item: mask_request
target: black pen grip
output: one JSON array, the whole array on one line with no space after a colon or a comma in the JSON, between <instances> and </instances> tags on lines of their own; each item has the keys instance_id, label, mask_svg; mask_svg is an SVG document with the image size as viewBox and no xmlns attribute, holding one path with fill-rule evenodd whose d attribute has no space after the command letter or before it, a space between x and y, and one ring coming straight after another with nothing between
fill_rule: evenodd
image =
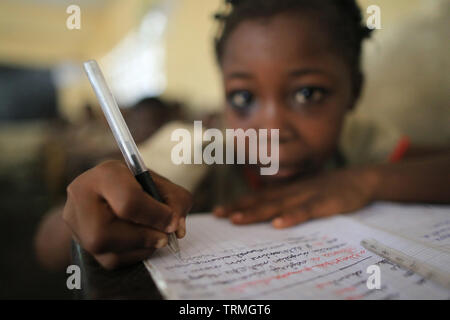
<instances>
[{"instance_id":1,"label":"black pen grip","mask_svg":"<svg viewBox=\"0 0 450 320\"><path fill-rule=\"evenodd\" d=\"M163 199L161 197L151 176L149 171L145 171L135 176L136 179L145 191L151 196L160 202L164 203Z\"/></svg>"}]
</instances>

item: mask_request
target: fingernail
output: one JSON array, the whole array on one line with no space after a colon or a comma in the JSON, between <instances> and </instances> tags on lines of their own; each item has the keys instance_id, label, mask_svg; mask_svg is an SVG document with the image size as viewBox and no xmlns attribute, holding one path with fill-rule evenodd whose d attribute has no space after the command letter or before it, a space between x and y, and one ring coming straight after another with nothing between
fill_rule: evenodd
<instances>
[{"instance_id":1,"label":"fingernail","mask_svg":"<svg viewBox=\"0 0 450 320\"><path fill-rule=\"evenodd\" d=\"M282 228L284 224L284 222L282 218L277 218L272 221L272 225L276 228Z\"/></svg>"},{"instance_id":2,"label":"fingernail","mask_svg":"<svg viewBox=\"0 0 450 320\"><path fill-rule=\"evenodd\" d=\"M174 218L166 229L167 234L168 233L171 233L176 231L178 227L178 219L176 218Z\"/></svg>"},{"instance_id":3,"label":"fingernail","mask_svg":"<svg viewBox=\"0 0 450 320\"><path fill-rule=\"evenodd\" d=\"M178 239L179 238L183 238L185 236L186 232L185 218L184 217L180 219L179 226L177 232Z\"/></svg>"},{"instance_id":4,"label":"fingernail","mask_svg":"<svg viewBox=\"0 0 450 320\"><path fill-rule=\"evenodd\" d=\"M213 212L214 214L215 215L220 217L225 215L225 211L224 207L220 206L219 206L215 208L214 208Z\"/></svg>"},{"instance_id":5,"label":"fingernail","mask_svg":"<svg viewBox=\"0 0 450 320\"><path fill-rule=\"evenodd\" d=\"M242 213L236 213L232 215L232 221L234 222L238 222L242 221L244 217Z\"/></svg>"},{"instance_id":6,"label":"fingernail","mask_svg":"<svg viewBox=\"0 0 450 320\"><path fill-rule=\"evenodd\" d=\"M159 239L156 244L155 247L159 249L162 248L167 245L168 241L168 238L166 237Z\"/></svg>"}]
</instances>

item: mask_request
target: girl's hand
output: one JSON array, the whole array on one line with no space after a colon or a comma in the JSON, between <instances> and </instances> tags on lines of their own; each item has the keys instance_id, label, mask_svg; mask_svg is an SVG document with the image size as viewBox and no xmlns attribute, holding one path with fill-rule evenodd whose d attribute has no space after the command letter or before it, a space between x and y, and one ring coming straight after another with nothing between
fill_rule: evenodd
<instances>
[{"instance_id":1,"label":"girl's hand","mask_svg":"<svg viewBox=\"0 0 450 320\"><path fill-rule=\"evenodd\" d=\"M125 165L118 161L109 161L95 167L76 178L67 188L67 201L64 208L63 218L72 231L74 237L103 267L110 269L140 261L151 255L156 248L160 248L166 245L168 241L168 233L176 232L178 237L183 237L185 233L185 217L192 205L191 195L183 188L154 173L152 177L165 203L160 203L147 194L142 188Z\"/></svg>"},{"instance_id":2,"label":"girl's hand","mask_svg":"<svg viewBox=\"0 0 450 320\"><path fill-rule=\"evenodd\" d=\"M341 213L351 212L361 208L370 203L373 199L376 176L367 170L361 169L349 169L324 174L280 188L272 188L257 194L244 196L231 206L219 207L214 210L214 214L219 217L228 217L234 224L246 224L270 220L275 228L286 228L306 221L310 219L325 217Z\"/></svg>"}]
</instances>

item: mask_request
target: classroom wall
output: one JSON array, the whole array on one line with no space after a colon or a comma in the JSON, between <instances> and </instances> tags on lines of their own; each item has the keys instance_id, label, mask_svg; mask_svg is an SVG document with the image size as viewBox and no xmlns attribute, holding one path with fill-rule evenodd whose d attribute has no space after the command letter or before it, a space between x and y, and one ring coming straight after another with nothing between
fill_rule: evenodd
<instances>
[{"instance_id":1,"label":"classroom wall","mask_svg":"<svg viewBox=\"0 0 450 320\"><path fill-rule=\"evenodd\" d=\"M220 79L218 69L215 63L213 48L213 39L217 28L212 15L220 8L223 0L179 0L169 19L167 34L166 51L167 88L164 95L169 98L174 98L185 102L195 111L201 110L210 111L220 109L222 98Z\"/></svg>"},{"instance_id":2,"label":"classroom wall","mask_svg":"<svg viewBox=\"0 0 450 320\"><path fill-rule=\"evenodd\" d=\"M374 39L366 43L364 67L366 78L366 85L355 116L369 118L395 129L409 138L413 144L426 146L445 147L450 146L450 90L450 63L448 56L450 49L450 22L448 18L450 14L450 2L446 0L436 0L432 1L415 1L414 6L408 6L409 1L399 8L399 16L394 20L394 13L389 21L389 12L395 12L385 9L387 18L382 30L375 32Z\"/></svg>"},{"instance_id":3,"label":"classroom wall","mask_svg":"<svg viewBox=\"0 0 450 320\"><path fill-rule=\"evenodd\" d=\"M45 1L1 0L0 5L0 61L4 63L17 64L22 66L41 67L46 67L67 61L82 61L88 58L101 56L105 54L115 46L139 20L140 13L155 0L71 0ZM78 5L81 10L81 28L77 30L68 30L66 26L66 19L70 16L65 10L71 5Z\"/></svg>"}]
</instances>

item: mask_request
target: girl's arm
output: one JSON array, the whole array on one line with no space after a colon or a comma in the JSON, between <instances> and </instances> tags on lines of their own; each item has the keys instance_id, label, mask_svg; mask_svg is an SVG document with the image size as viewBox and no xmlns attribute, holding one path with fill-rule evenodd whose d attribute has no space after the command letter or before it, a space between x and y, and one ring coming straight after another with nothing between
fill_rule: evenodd
<instances>
[{"instance_id":1,"label":"girl's arm","mask_svg":"<svg viewBox=\"0 0 450 320\"><path fill-rule=\"evenodd\" d=\"M381 164L366 168L367 179L373 188L372 193L372 200L381 200L411 202L423 202L446 203L450 203L450 150L446 152L410 157L400 162L391 164Z\"/></svg>"},{"instance_id":2,"label":"girl's arm","mask_svg":"<svg viewBox=\"0 0 450 320\"><path fill-rule=\"evenodd\" d=\"M36 257L40 264L47 269L52 270L63 270L70 264L71 240L72 238L70 229L65 223L62 218L63 206L58 206L44 216L39 226L34 240L34 244Z\"/></svg>"},{"instance_id":3,"label":"girl's arm","mask_svg":"<svg viewBox=\"0 0 450 320\"><path fill-rule=\"evenodd\" d=\"M214 210L215 215L219 217L228 217L233 223L242 224L271 220L274 227L281 228L288 227L315 218L319 218L341 213L351 212L359 209L374 201L384 200L389 201L443 203L450 203L450 151L413 157L397 163L389 163L344 169L325 173L309 179L297 182L287 186L275 188L241 198L238 202L225 207L219 207Z\"/></svg>"}]
</instances>

